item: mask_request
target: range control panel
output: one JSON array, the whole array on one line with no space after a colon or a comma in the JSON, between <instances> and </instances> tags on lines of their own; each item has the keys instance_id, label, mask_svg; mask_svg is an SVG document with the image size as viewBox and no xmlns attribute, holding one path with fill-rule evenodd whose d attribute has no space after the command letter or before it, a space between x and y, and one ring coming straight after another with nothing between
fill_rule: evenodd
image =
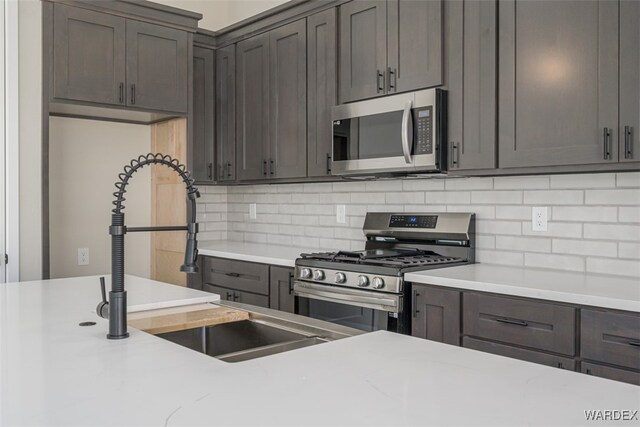
<instances>
[{"instance_id":1,"label":"range control panel","mask_svg":"<svg viewBox=\"0 0 640 427\"><path fill-rule=\"evenodd\" d=\"M417 137L415 140L416 143L415 154L433 154L433 143L432 139L433 131L433 109L432 105L427 107L419 108L415 109L415 118Z\"/></svg>"},{"instance_id":2,"label":"range control panel","mask_svg":"<svg viewBox=\"0 0 640 427\"><path fill-rule=\"evenodd\" d=\"M432 229L436 228L438 217L437 215L391 215L389 222L389 227L408 228L423 228Z\"/></svg>"}]
</instances>

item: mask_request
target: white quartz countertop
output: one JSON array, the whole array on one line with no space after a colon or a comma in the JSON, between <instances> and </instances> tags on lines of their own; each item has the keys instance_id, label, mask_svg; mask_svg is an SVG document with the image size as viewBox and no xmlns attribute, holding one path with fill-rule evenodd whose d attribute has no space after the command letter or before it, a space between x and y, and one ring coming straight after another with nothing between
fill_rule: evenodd
<instances>
[{"instance_id":1,"label":"white quartz countertop","mask_svg":"<svg viewBox=\"0 0 640 427\"><path fill-rule=\"evenodd\" d=\"M212 241L206 242L198 243L198 250L200 255L218 257L260 263L289 267L294 267L296 259L303 253L320 252L324 249L267 244L246 242L230 241Z\"/></svg>"},{"instance_id":2,"label":"white quartz countertop","mask_svg":"<svg viewBox=\"0 0 640 427\"><path fill-rule=\"evenodd\" d=\"M640 312L640 280L631 278L623 278L612 276L520 267L510 267L485 264L474 264L465 266L444 268L405 274L405 280L411 282L524 297L630 311Z\"/></svg>"},{"instance_id":3,"label":"white quartz countertop","mask_svg":"<svg viewBox=\"0 0 640 427\"><path fill-rule=\"evenodd\" d=\"M87 278L0 285L0 425L122 426L127 425L394 425L585 425L585 410L611 409L640 410L640 387L387 332L371 333L240 363L226 363L130 328L131 338L113 341L106 340L107 322L91 313L100 295L95 277ZM136 285L130 280L132 303L145 304L134 292ZM78 322L96 320L97 326L79 327ZM163 285L149 283L161 291Z\"/></svg>"}]
</instances>

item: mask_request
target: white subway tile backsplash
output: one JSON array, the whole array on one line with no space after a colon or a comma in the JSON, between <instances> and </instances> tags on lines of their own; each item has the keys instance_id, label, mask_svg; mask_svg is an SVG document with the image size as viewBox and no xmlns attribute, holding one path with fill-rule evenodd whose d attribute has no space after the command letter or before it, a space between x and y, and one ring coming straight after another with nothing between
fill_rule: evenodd
<instances>
[{"instance_id":1,"label":"white subway tile backsplash","mask_svg":"<svg viewBox=\"0 0 640 427\"><path fill-rule=\"evenodd\" d=\"M551 216L551 220L556 221L573 221L596 222L616 222L618 214L616 207L592 207L580 206L576 207L558 206L552 207Z\"/></svg>"},{"instance_id":2,"label":"white subway tile backsplash","mask_svg":"<svg viewBox=\"0 0 640 427\"><path fill-rule=\"evenodd\" d=\"M565 175L554 175L550 176L550 184L551 188L566 189L579 189L602 188L614 188L616 185L616 178L615 174L569 174Z\"/></svg>"},{"instance_id":3,"label":"white subway tile backsplash","mask_svg":"<svg viewBox=\"0 0 640 427\"><path fill-rule=\"evenodd\" d=\"M640 188L640 172L623 172L617 174L617 178L616 185L619 187L631 187Z\"/></svg>"},{"instance_id":4,"label":"white subway tile backsplash","mask_svg":"<svg viewBox=\"0 0 640 427\"><path fill-rule=\"evenodd\" d=\"M613 189L609 190L587 190L585 193L585 204L602 205L640 205L640 189Z\"/></svg>"},{"instance_id":5,"label":"white subway tile backsplash","mask_svg":"<svg viewBox=\"0 0 640 427\"><path fill-rule=\"evenodd\" d=\"M538 191L524 191L524 204L541 206L552 205L579 205L583 204L584 196L583 191L575 190L549 190L547 191L542 190Z\"/></svg>"},{"instance_id":6,"label":"white subway tile backsplash","mask_svg":"<svg viewBox=\"0 0 640 427\"><path fill-rule=\"evenodd\" d=\"M201 225L200 240L230 239L290 245L313 249L360 249L364 247L363 225L366 212L475 212L477 221L476 255L479 262L615 274L639 277L640 243L640 173L605 173L597 174L509 177L486 177L431 179L398 179L375 181L352 181L325 183L256 185L224 187L200 187L203 196L198 201L197 218ZM531 209L535 206L549 206L548 232L531 231ZM346 206L346 224L336 224L335 208L338 203ZM249 203L257 203L257 219L248 219Z\"/></svg>"}]
</instances>

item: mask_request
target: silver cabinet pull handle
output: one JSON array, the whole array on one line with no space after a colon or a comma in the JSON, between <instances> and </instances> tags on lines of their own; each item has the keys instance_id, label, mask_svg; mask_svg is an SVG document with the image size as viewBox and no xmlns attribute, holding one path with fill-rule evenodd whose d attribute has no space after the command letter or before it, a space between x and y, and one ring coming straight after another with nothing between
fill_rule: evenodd
<instances>
[{"instance_id":1,"label":"silver cabinet pull handle","mask_svg":"<svg viewBox=\"0 0 640 427\"><path fill-rule=\"evenodd\" d=\"M403 113L402 122L401 136L404 159L407 164L412 164L411 154L411 150L409 138L409 126L413 126L413 123L410 123L412 103L412 101L406 101Z\"/></svg>"},{"instance_id":2,"label":"silver cabinet pull handle","mask_svg":"<svg viewBox=\"0 0 640 427\"><path fill-rule=\"evenodd\" d=\"M384 73L379 70L376 70L377 91L377 93L380 93L384 91L385 85L385 81L384 83L385 78Z\"/></svg>"}]
</instances>

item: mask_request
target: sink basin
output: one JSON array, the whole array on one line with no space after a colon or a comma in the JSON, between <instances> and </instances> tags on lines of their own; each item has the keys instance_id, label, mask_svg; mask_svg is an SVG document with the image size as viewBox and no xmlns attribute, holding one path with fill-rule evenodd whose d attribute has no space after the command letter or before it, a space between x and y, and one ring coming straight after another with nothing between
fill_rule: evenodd
<instances>
[{"instance_id":1,"label":"sink basin","mask_svg":"<svg viewBox=\"0 0 640 427\"><path fill-rule=\"evenodd\" d=\"M157 336L172 342L228 362L236 362L243 361L327 342L328 339L307 334L264 322L251 319L174 332L159 334Z\"/></svg>"}]
</instances>

